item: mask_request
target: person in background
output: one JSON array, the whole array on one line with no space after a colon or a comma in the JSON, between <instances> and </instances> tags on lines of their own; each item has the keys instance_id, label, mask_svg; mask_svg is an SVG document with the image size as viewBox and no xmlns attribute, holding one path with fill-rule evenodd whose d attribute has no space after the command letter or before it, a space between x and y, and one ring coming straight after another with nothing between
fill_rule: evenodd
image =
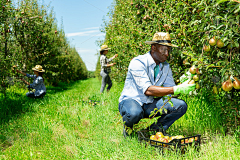
<instances>
[{"instance_id":1,"label":"person in background","mask_svg":"<svg viewBox=\"0 0 240 160\"><path fill-rule=\"evenodd\" d=\"M100 91L100 94L102 94L106 86L106 84L108 84L107 91L109 91L110 90L112 86L112 82L110 77L109 74L111 71L111 66L115 65L117 63L113 63L109 64L112 60L118 56L118 54L116 54L111 58L108 59L106 56L108 52L109 49L107 45L102 45L100 51L100 60L101 70L100 74L102 77L102 83Z\"/></svg>"},{"instance_id":2,"label":"person in background","mask_svg":"<svg viewBox=\"0 0 240 160\"><path fill-rule=\"evenodd\" d=\"M168 99L163 100L162 96L171 96L171 94L177 95L180 94L187 94L195 89L195 84L188 84L189 80L180 85L175 84L170 66L166 61L171 53L172 47L178 47L173 44L172 45L169 33L159 32L154 34L152 41L144 42L151 45L151 50L147 53L143 55L140 55L132 59L129 65L124 87L119 100L119 111L122 117L124 125L123 129L123 133L124 137L129 136L129 135L126 131L126 127L132 128L134 124L136 124L143 118L149 118L152 111L159 110L164 104ZM165 110L162 110L162 115L158 114L155 116L162 116L158 119L157 123L153 123L150 127L150 129L167 130L174 122L185 114L187 110L187 106L186 102L180 99L175 98L171 98L173 108L169 102L164 106Z\"/></svg>"},{"instance_id":3,"label":"person in background","mask_svg":"<svg viewBox=\"0 0 240 160\"><path fill-rule=\"evenodd\" d=\"M27 73L25 73L17 69L16 71L21 74L30 78L33 78L34 79L32 84L31 84L25 80L23 78L22 80L24 83L28 85L28 89L33 88L31 89L35 89L35 92L30 92L26 93L27 98L28 97L35 98L40 98L44 96L45 96L46 92L46 88L44 84L44 81L43 74L45 71L42 67L41 65L36 65L32 70L34 71L34 75L31 75Z\"/></svg>"}]
</instances>

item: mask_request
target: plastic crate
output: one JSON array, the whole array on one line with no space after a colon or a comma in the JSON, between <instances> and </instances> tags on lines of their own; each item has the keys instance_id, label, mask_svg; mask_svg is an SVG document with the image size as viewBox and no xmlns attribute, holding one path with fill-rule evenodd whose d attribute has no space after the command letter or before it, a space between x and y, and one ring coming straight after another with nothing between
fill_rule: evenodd
<instances>
[{"instance_id":1,"label":"plastic crate","mask_svg":"<svg viewBox=\"0 0 240 160\"><path fill-rule=\"evenodd\" d=\"M162 132L164 136L166 136L173 137L160 130L141 130L143 131L138 131L138 141L145 144L145 145L149 145L154 147L158 149L164 154L164 151L168 150L171 151L179 152L183 154L185 153L187 146L191 146L195 148L198 152L200 148L201 138L200 140L201 135L198 135L200 134L194 136L186 137L179 139L174 139L168 143L152 140L150 138L151 135L155 135L158 132ZM189 140L190 138L194 138L194 142L188 142L188 138Z\"/></svg>"}]
</instances>

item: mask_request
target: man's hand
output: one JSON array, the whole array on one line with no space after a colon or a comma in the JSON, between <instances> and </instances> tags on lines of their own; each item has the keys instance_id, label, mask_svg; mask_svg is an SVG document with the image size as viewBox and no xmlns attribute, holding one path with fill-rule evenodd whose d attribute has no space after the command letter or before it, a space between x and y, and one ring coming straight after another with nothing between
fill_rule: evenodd
<instances>
[{"instance_id":1,"label":"man's hand","mask_svg":"<svg viewBox=\"0 0 240 160\"><path fill-rule=\"evenodd\" d=\"M178 85L173 87L174 91L174 95L181 94L179 93L184 94L189 94L189 92L194 90L196 86L196 84L189 84L187 83L191 80L188 80L183 83L184 84Z\"/></svg>"},{"instance_id":2,"label":"man's hand","mask_svg":"<svg viewBox=\"0 0 240 160\"><path fill-rule=\"evenodd\" d=\"M111 63L111 66L115 65L117 63Z\"/></svg>"},{"instance_id":3,"label":"man's hand","mask_svg":"<svg viewBox=\"0 0 240 160\"><path fill-rule=\"evenodd\" d=\"M116 54L115 53L114 58L118 57L118 54Z\"/></svg>"},{"instance_id":4,"label":"man's hand","mask_svg":"<svg viewBox=\"0 0 240 160\"><path fill-rule=\"evenodd\" d=\"M22 78L19 80L22 80L25 84L29 85L31 84L24 79Z\"/></svg>"}]
</instances>

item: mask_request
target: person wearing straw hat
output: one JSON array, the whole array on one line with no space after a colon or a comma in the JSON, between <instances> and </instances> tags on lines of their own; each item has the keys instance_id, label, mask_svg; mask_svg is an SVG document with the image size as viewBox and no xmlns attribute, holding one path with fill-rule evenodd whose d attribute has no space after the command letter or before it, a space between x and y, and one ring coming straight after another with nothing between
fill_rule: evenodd
<instances>
[{"instance_id":1,"label":"person wearing straw hat","mask_svg":"<svg viewBox=\"0 0 240 160\"><path fill-rule=\"evenodd\" d=\"M33 88L31 89L35 89L35 92L30 92L26 93L26 96L29 97L34 98L38 98L43 97L46 93L46 88L44 84L43 74L45 71L42 67L41 65L36 65L32 70L34 71L34 75L31 75L27 73L25 73L19 70L15 70L19 73L30 78L33 78L34 79L32 84L31 84L25 80L23 78L22 81L28 85L28 89Z\"/></svg>"},{"instance_id":2,"label":"person wearing straw hat","mask_svg":"<svg viewBox=\"0 0 240 160\"><path fill-rule=\"evenodd\" d=\"M110 77L109 74L111 71L111 66L115 65L117 63L113 63L109 64L112 60L118 56L118 54L116 54L112 57L108 59L106 56L106 55L111 48L107 48L109 47L106 45L102 45L100 51L100 60L101 70L100 74L102 77L102 83L100 91L100 94L102 94L106 86L106 84L108 84L107 91L109 91L110 90L112 86L112 82Z\"/></svg>"},{"instance_id":3,"label":"person wearing straw hat","mask_svg":"<svg viewBox=\"0 0 240 160\"><path fill-rule=\"evenodd\" d=\"M147 53L143 55L140 55L132 59L129 65L127 75L124 86L123 90L119 99L119 111L122 117L124 123L123 134L125 138L128 134L126 131L126 127L132 128L134 124L136 124L143 118L149 118L152 111L158 110L164 105L164 109L162 109L162 114L157 123L153 123L150 127L150 129L160 129L164 131L168 129L175 121L184 115L187 109L187 104L183 100L175 98L171 98L171 101L165 104L168 99L163 99L162 96L171 96L171 94L177 95L180 94L187 94L195 89L195 84L188 84L189 80L180 85L176 85L173 78L171 69L169 63L166 62L168 58L171 53L172 47L178 47L171 43L171 39L169 33L162 32L158 32L154 34L152 41L147 41L144 43L151 45L151 50ZM156 116L160 116L159 111ZM173 102L173 108L170 103Z\"/></svg>"}]
</instances>

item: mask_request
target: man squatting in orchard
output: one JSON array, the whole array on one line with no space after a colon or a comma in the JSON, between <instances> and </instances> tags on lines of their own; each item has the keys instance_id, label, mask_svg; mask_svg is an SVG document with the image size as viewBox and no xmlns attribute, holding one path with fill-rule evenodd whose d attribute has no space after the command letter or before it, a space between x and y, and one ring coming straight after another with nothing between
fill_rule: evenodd
<instances>
[{"instance_id":1,"label":"man squatting in orchard","mask_svg":"<svg viewBox=\"0 0 240 160\"><path fill-rule=\"evenodd\" d=\"M124 87L119 100L119 111L122 117L124 125L123 134L125 137L129 135L126 131L126 127L132 128L134 124L136 124L143 118L148 118L151 113L155 108L160 109L167 100L167 99L163 101L163 96L171 96L171 94L177 95L180 94L187 94L195 89L195 84L188 84L189 80L179 85L176 85L173 78L171 69L169 65L166 61L168 58L172 48L177 46L171 43L171 39L169 33L159 32L154 35L152 41L147 41L144 43L151 45L151 50L147 53L143 55L140 55L132 59L129 65ZM185 114L187 110L187 105L185 101L176 98L172 98L171 101L173 104L173 108L168 102L164 107L167 111L166 113L163 109L161 117L158 120L158 121L150 126L150 129L162 129L167 130L174 122ZM160 116L159 112L156 116Z\"/></svg>"}]
</instances>

